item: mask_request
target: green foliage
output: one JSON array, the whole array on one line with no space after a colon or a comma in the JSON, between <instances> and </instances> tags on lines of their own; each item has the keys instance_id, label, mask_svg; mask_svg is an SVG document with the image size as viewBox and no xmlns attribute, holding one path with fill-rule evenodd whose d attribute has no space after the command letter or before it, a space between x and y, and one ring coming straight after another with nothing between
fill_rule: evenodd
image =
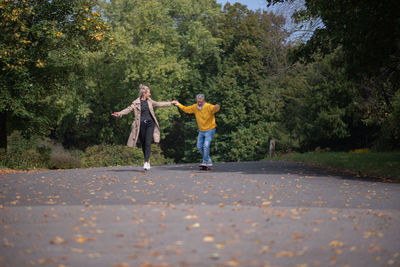
<instances>
[{"instance_id":1,"label":"green foliage","mask_svg":"<svg viewBox=\"0 0 400 267\"><path fill-rule=\"evenodd\" d=\"M206 92L206 96L213 102L221 105L221 111L216 114L218 127L215 141L214 157L218 160L225 161L258 160L264 157L268 153L269 141L272 137L277 140L287 140L288 132L279 123L283 105L280 89L278 83L279 79L273 78L283 76L286 67L285 48L282 44L286 34L283 29L283 19L268 13L254 12L237 3L233 5L227 4L223 9L224 14L219 33L223 40L220 70L208 82L210 88Z\"/></svg>"},{"instance_id":2,"label":"green foliage","mask_svg":"<svg viewBox=\"0 0 400 267\"><path fill-rule=\"evenodd\" d=\"M291 53L292 58L313 61L321 55L328 55L340 47L342 54L342 60L340 64L344 69L345 78L353 81L357 89L355 93L358 106L358 115L367 129L373 132L369 142L376 141L376 146L388 149L398 148L398 136L390 134L396 132L397 126L391 126L391 113L395 111L396 95L400 87L400 74L399 70L400 62L400 50L398 44L400 40L400 22L398 18L399 8L398 2L394 0L384 1L377 1L371 0L361 1L353 0L345 1L305 0L304 9L297 11L294 15L295 20L300 22L309 20L311 18L320 18L322 22L321 27L313 32L311 39L295 48ZM291 0L266 0L271 4L282 2L294 2Z\"/></svg>"},{"instance_id":3,"label":"green foliage","mask_svg":"<svg viewBox=\"0 0 400 267\"><path fill-rule=\"evenodd\" d=\"M29 138L23 137L20 132L16 131L9 136L9 146L7 152L3 151L0 154L0 166L13 169L31 169L38 168L65 169L85 167L95 167L125 165L139 165L143 164L143 154L141 148L131 148L121 145L96 145L88 147L84 152L77 150L66 150L59 144L47 139L44 140L38 136L33 136ZM152 165L161 164L169 164L173 162L172 160L164 157L159 145L152 145L152 151L150 159Z\"/></svg>"},{"instance_id":4,"label":"green foliage","mask_svg":"<svg viewBox=\"0 0 400 267\"><path fill-rule=\"evenodd\" d=\"M60 155L56 154L51 157L48 165L50 169L67 169L80 168L81 166L81 162L79 158L73 156L68 154L64 154Z\"/></svg>"},{"instance_id":5,"label":"green foliage","mask_svg":"<svg viewBox=\"0 0 400 267\"><path fill-rule=\"evenodd\" d=\"M80 153L76 151L67 151L60 145L53 142L48 139L44 139L36 135L25 137L18 131L14 131L9 137L9 143L7 151L2 151L0 154L0 166L13 169L27 169L40 168L61 169L78 168L81 166L80 159Z\"/></svg>"},{"instance_id":6,"label":"green foliage","mask_svg":"<svg viewBox=\"0 0 400 267\"><path fill-rule=\"evenodd\" d=\"M287 119L283 122L294 138L298 138L301 147L306 150L311 150L318 146L328 147L345 148L339 145L352 135L353 130L351 125L355 125L360 118L354 118L353 112L357 111L355 104L356 98L354 85L346 80L342 67L338 63L341 58L340 49L334 53L306 66L298 66L298 73L290 76L284 92L285 109L283 117Z\"/></svg>"},{"instance_id":7,"label":"green foliage","mask_svg":"<svg viewBox=\"0 0 400 267\"><path fill-rule=\"evenodd\" d=\"M82 71L81 60L85 50L98 50L98 44L104 37L107 27L98 12L94 11L97 1L87 0L76 0L70 1L24 0L22 1L1 1L0 8L0 67L2 71L0 75L0 112L3 117L8 120L8 126L1 129L3 133L7 130L20 129L27 134L48 134L50 129L55 126L65 107L70 103L66 100L70 95L74 95L75 87L70 84L77 84ZM74 99L69 98L73 103Z\"/></svg>"},{"instance_id":8,"label":"green foliage","mask_svg":"<svg viewBox=\"0 0 400 267\"><path fill-rule=\"evenodd\" d=\"M386 123L382 124L380 134L377 140L374 144L374 149L380 151L396 150L400 149L400 90L398 90L392 100L392 112L384 114L387 116Z\"/></svg>"},{"instance_id":9,"label":"green foliage","mask_svg":"<svg viewBox=\"0 0 400 267\"><path fill-rule=\"evenodd\" d=\"M179 98L179 94L187 87L201 84L196 80L199 76L199 65L209 63L211 59L218 50L218 39L212 36L206 25L212 25L212 21L220 12L219 7L212 1L161 1L118 0L107 2L103 2L104 16L111 26L112 42L105 43L101 52L89 53L86 59L86 88L79 91L72 106L56 131L56 137L68 147L74 146L83 149L92 144L110 143L125 144L129 134L132 115L126 116L118 120L110 115L113 111L120 110L128 106L138 96L138 88L140 83L148 85L152 91L152 99L159 101L170 101L175 98ZM171 130L172 119L178 114L174 108L157 111L158 117L163 133ZM78 117L79 109L83 106L87 107L87 112Z\"/></svg>"},{"instance_id":10,"label":"green foliage","mask_svg":"<svg viewBox=\"0 0 400 267\"><path fill-rule=\"evenodd\" d=\"M213 161L259 160L267 156L270 139L275 139L279 151L308 151L318 147L345 150L356 147L371 147L374 142L377 149L397 149L400 142L399 109L398 49L394 47L398 38L398 20L393 21L394 10L388 10L394 3L382 4L370 1L358 2L306 1L305 9L295 14L299 22L319 16L326 27L317 30L307 43L295 45L286 41L289 35L285 30L283 17L260 11L255 12L238 3L232 5L227 3L223 9L213 0L118 0L108 1L76 0L70 1L24 0L0 2L0 67L3 71L0 75L0 123L7 121L7 127L1 127L0 145L6 130L22 129L24 137L39 135L51 137L70 149L86 150L84 154L58 149L55 144L27 147L23 138L20 145L12 144L10 149L23 158L27 153L33 161L20 161L12 153L2 154L2 163L11 166L62 168L135 164L143 164L140 148L131 149L124 146L131 130L132 114L117 119L110 114L126 107L138 96L138 85L142 83L150 86L153 99L159 101L177 100L186 105L194 104L197 93L204 93L209 103L220 104L221 110L216 114L217 130L211 149ZM161 147L165 157L178 162L195 162L201 160L196 144L198 129L193 115L183 113L174 107L156 110L162 133ZM162 157L159 147L155 146L153 163L172 161ZM288 61L292 57L313 59L309 63ZM394 22L379 33L376 29L390 22ZM377 23L365 23L363 18Z\"/></svg>"},{"instance_id":11,"label":"green foliage","mask_svg":"<svg viewBox=\"0 0 400 267\"><path fill-rule=\"evenodd\" d=\"M37 136L33 136L29 138L24 138L19 131L14 131L9 137L9 146L7 151L3 150L0 154L0 165L8 168L17 169L40 168L47 168L51 153L51 148L41 145L41 139Z\"/></svg>"},{"instance_id":12,"label":"green foliage","mask_svg":"<svg viewBox=\"0 0 400 267\"><path fill-rule=\"evenodd\" d=\"M349 76L363 77L365 74L375 76L383 71L387 71L398 81L399 75L395 73L399 62L399 49L397 44L399 40L400 24L398 17L399 9L398 2L394 0L382 1L367 0L363 1L354 0L338 1L312 0L306 0L304 4L304 9L296 11L293 15L295 21L299 22L308 20L317 17L321 19L323 24L319 29L314 32L312 38L302 47L299 53L302 57L311 58L315 52L323 52L326 54L333 52L338 46L343 48L345 63ZM293 0L267 0L268 3L272 4L280 2L293 2Z\"/></svg>"},{"instance_id":13,"label":"green foliage","mask_svg":"<svg viewBox=\"0 0 400 267\"><path fill-rule=\"evenodd\" d=\"M87 148L82 156L82 163L83 167L101 167L106 166L129 165L141 165L144 161L143 154L140 148L130 148L126 146L120 145L119 146L113 145L108 145L99 145L91 146ZM152 165L163 164L171 163L171 161L163 157L160 147L156 145L152 145L152 151L150 159Z\"/></svg>"}]
</instances>

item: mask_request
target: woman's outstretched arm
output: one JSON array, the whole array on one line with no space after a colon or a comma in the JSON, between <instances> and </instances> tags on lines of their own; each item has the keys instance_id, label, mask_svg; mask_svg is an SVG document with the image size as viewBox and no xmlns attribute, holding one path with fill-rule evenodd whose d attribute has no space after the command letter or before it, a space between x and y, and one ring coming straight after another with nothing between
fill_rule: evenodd
<instances>
[{"instance_id":1,"label":"woman's outstretched arm","mask_svg":"<svg viewBox=\"0 0 400 267\"><path fill-rule=\"evenodd\" d=\"M121 111L117 112L113 112L111 115L115 117L122 117L124 115L128 114L134 110L133 105L132 103L131 105Z\"/></svg>"},{"instance_id":2,"label":"woman's outstretched arm","mask_svg":"<svg viewBox=\"0 0 400 267\"><path fill-rule=\"evenodd\" d=\"M154 107L168 107L172 105L172 102L158 102L151 99L150 101L151 101Z\"/></svg>"}]
</instances>

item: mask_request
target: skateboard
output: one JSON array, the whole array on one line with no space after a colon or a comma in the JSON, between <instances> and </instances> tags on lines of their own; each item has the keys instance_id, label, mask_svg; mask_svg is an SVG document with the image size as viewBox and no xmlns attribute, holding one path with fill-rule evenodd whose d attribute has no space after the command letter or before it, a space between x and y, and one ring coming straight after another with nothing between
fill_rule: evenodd
<instances>
[{"instance_id":1,"label":"skateboard","mask_svg":"<svg viewBox=\"0 0 400 267\"><path fill-rule=\"evenodd\" d=\"M199 165L200 170L203 171L207 171L211 170L211 168L205 165Z\"/></svg>"}]
</instances>

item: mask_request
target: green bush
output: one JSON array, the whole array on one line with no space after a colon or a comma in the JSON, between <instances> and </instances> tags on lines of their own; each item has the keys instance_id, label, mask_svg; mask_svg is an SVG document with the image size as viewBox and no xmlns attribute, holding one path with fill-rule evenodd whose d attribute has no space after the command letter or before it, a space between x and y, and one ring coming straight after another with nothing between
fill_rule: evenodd
<instances>
[{"instance_id":1,"label":"green bush","mask_svg":"<svg viewBox=\"0 0 400 267\"><path fill-rule=\"evenodd\" d=\"M141 148L130 148L124 145L113 145L104 144L100 145L95 145L87 148L82 156L82 167L99 167L123 165L142 165L144 160L143 155ZM153 144L151 154L150 160L152 165L172 163L172 160L165 158L162 154L160 147L157 145Z\"/></svg>"},{"instance_id":2,"label":"green bush","mask_svg":"<svg viewBox=\"0 0 400 267\"><path fill-rule=\"evenodd\" d=\"M50 169L66 169L77 168L81 167L81 162L80 157L82 153L82 152L79 151L67 150L60 144L55 142L55 141L48 139L45 140L41 143L46 146L51 147L51 155L49 160L48 165Z\"/></svg>"},{"instance_id":3,"label":"green bush","mask_svg":"<svg viewBox=\"0 0 400 267\"><path fill-rule=\"evenodd\" d=\"M65 154L60 154L62 155L56 154L51 157L49 163L49 168L52 169L68 169L77 168L81 167L81 163L80 159L71 155Z\"/></svg>"},{"instance_id":4,"label":"green bush","mask_svg":"<svg viewBox=\"0 0 400 267\"><path fill-rule=\"evenodd\" d=\"M34 136L30 138L23 137L19 131L14 131L8 138L8 144L7 151L0 151L0 166L12 169L21 169L44 168L58 169L77 168L81 166L79 155L80 154L65 150L62 146L47 138L42 138L38 136Z\"/></svg>"},{"instance_id":5,"label":"green bush","mask_svg":"<svg viewBox=\"0 0 400 267\"><path fill-rule=\"evenodd\" d=\"M40 137L36 136L29 138L24 138L19 131L14 131L8 138L8 144L7 151L0 151L0 164L1 166L13 169L45 168L47 168L50 157L51 152L51 148L40 143L41 141Z\"/></svg>"},{"instance_id":6,"label":"green bush","mask_svg":"<svg viewBox=\"0 0 400 267\"><path fill-rule=\"evenodd\" d=\"M55 142L47 138L42 138L37 136L29 138L25 138L17 131L11 134L8 138L8 146L7 151L0 151L0 166L12 169L27 169L38 168L65 169L85 167L98 167L122 165L142 165L144 159L141 147L134 148L130 148L124 145L95 145L87 148L85 152L77 150L67 150L63 148L61 144ZM173 163L172 160L164 157L160 148L158 145L153 144L151 156L150 160L152 165Z\"/></svg>"}]
</instances>

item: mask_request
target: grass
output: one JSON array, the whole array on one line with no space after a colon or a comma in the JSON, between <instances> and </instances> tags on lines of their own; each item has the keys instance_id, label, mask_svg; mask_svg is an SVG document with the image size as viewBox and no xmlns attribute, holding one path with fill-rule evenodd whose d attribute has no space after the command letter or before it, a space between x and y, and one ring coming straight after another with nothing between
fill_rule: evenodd
<instances>
[{"instance_id":1,"label":"grass","mask_svg":"<svg viewBox=\"0 0 400 267\"><path fill-rule=\"evenodd\" d=\"M336 152L319 152L297 153L286 155L277 156L272 160L284 160L300 162L326 167L329 167L348 171L362 175L379 177L400 179L400 151L393 152L366 152L358 153Z\"/></svg>"}]
</instances>

